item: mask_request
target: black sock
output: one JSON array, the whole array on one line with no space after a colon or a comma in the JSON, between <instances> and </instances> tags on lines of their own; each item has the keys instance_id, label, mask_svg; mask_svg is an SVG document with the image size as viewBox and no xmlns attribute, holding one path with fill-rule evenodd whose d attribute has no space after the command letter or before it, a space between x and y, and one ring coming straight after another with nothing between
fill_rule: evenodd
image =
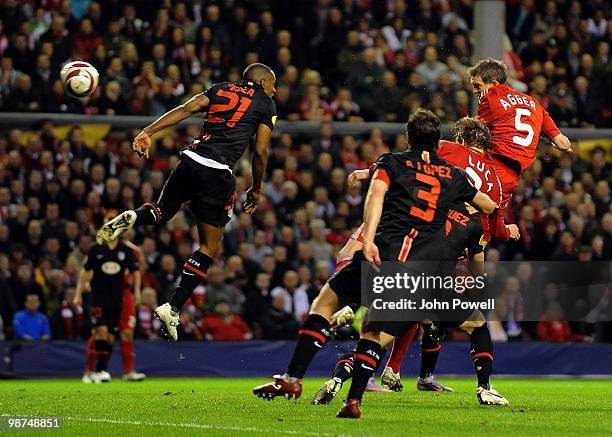
<instances>
[{"instance_id":1,"label":"black sock","mask_svg":"<svg viewBox=\"0 0 612 437\"><path fill-rule=\"evenodd\" d=\"M109 343L105 340L95 340L95 350L97 355L96 368L96 372L105 371L108 369L108 365L110 357L110 353L112 350Z\"/></svg>"},{"instance_id":2,"label":"black sock","mask_svg":"<svg viewBox=\"0 0 612 437\"><path fill-rule=\"evenodd\" d=\"M301 379L304 375L314 356L327 340L329 336L329 331L330 323L323 317L317 314L310 314L305 321L301 330L300 330L295 350L287 372L289 376Z\"/></svg>"},{"instance_id":3,"label":"black sock","mask_svg":"<svg viewBox=\"0 0 612 437\"><path fill-rule=\"evenodd\" d=\"M424 331L421 343L421 349L422 355L421 357L420 378L426 378L432 375L436 365L441 348L440 342L442 337L437 335L432 335L432 324L422 324L423 329Z\"/></svg>"},{"instance_id":4,"label":"black sock","mask_svg":"<svg viewBox=\"0 0 612 437\"><path fill-rule=\"evenodd\" d=\"M135 210L137 217L136 224L141 225L153 225L159 223L161 220L161 210L157 205L153 203L148 202L145 203Z\"/></svg>"},{"instance_id":5,"label":"black sock","mask_svg":"<svg viewBox=\"0 0 612 437\"><path fill-rule=\"evenodd\" d=\"M350 352L341 355L338 360L335 367L332 377L339 378L343 382L349 380L352 376L354 365L354 352Z\"/></svg>"},{"instance_id":6,"label":"black sock","mask_svg":"<svg viewBox=\"0 0 612 437\"><path fill-rule=\"evenodd\" d=\"M489 378L492 372L493 356L493 345L486 322L484 325L474 330L470 336L471 344L471 355L478 380L478 386L486 389L490 389Z\"/></svg>"},{"instance_id":7,"label":"black sock","mask_svg":"<svg viewBox=\"0 0 612 437\"><path fill-rule=\"evenodd\" d=\"M354 366L352 383L348 393L347 399L354 399L361 400L363 394L366 388L369 379L372 375L377 367L382 357L383 349L379 343L365 339L361 339L357 345L354 358Z\"/></svg>"},{"instance_id":8,"label":"black sock","mask_svg":"<svg viewBox=\"0 0 612 437\"><path fill-rule=\"evenodd\" d=\"M181 277L179 284L170 300L170 303L174 311L179 312L191 295L196 287L206 278L206 273L213 261L209 256L200 251L195 251L189 259L184 264Z\"/></svg>"}]
</instances>

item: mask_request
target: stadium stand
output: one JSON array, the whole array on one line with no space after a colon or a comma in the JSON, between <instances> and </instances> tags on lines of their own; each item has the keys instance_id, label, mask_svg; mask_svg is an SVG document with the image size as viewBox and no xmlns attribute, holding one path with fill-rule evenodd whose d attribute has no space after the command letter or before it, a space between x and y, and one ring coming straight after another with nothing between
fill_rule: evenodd
<instances>
[{"instance_id":1,"label":"stadium stand","mask_svg":"<svg viewBox=\"0 0 612 437\"><path fill-rule=\"evenodd\" d=\"M237 200L234 217L227 229L215 282L200 287L183 317L187 338L211 340L211 322L233 314L241 320L238 338L291 338L303 316L304 299L311 299L333 271L335 254L361 220L364 190L346 188L345 178L352 169L367 167L383 152L405 148L403 135L390 136L375 128L365 136L336 135L331 121L404 121L414 108L427 105L446 123L472 112L466 69L473 62L470 35L473 1L272 1L271 11L259 8L260 2L220 1L84 1L52 0L32 2L0 1L0 111L5 112L40 112L115 115L159 115L219 80L237 80L244 65L258 60L273 65L278 77L276 101L279 119L321 122L318 134L294 135L280 131L272 146L263 203L255 217L240 211L250 179L250 167L241 164L237 172ZM177 129L157 141L152 160L145 162L132 153L133 130L112 128L92 141L85 128L58 129L52 121L43 121L36 130L3 129L0 139L0 315L7 338L13 338L13 315L24 308L27 294L39 295L42 312L50 317L53 338L87 338L86 310L73 307L70 300L85 253L94 242L92 235L107 215L157 198L165 176L177 164L178 152L199 133L195 124ZM595 0L559 2L510 1L504 59L511 69L512 85L537 97L561 127L611 128L610 43L612 29L609 2ZM548 148L525 174L514 197L508 220L519 225L523 237L518 243L496 244L487 254L491 260L610 261L612 252L611 161L609 146L593 145L589 152L556 158ZM179 277L177 262L191 253L195 241L188 212L181 213L161 232L146 230L135 235L145 257L144 285L154 291L139 308L138 315L147 315ZM611 323L549 324L563 317L554 303L542 308L541 323L518 330L506 323L497 327L497 341L529 339L612 341ZM101 72L101 85L96 95L79 100L66 96L58 79L61 64L70 59L88 60ZM530 276L523 270L502 279L500 300L516 292L527 293ZM156 339L151 319L140 318L138 332L142 338ZM579 309L586 314L600 303L586 299ZM288 327L283 333L272 328L281 323ZM221 306L224 314L206 314Z\"/></svg>"}]
</instances>

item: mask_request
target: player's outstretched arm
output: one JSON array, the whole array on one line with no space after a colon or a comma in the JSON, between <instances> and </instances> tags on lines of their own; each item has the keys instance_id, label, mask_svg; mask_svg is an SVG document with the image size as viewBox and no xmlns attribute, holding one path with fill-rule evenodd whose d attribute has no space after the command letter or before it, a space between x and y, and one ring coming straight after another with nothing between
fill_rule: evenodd
<instances>
[{"instance_id":1,"label":"player's outstretched arm","mask_svg":"<svg viewBox=\"0 0 612 437\"><path fill-rule=\"evenodd\" d=\"M364 208L364 236L363 234L364 246L363 253L366 260L380 265L381 261L377 246L373 242L377 227L381 219L385 195L388 190L388 186L386 182L376 178L378 169L371 184L366 197Z\"/></svg>"},{"instance_id":2,"label":"player's outstretched arm","mask_svg":"<svg viewBox=\"0 0 612 437\"><path fill-rule=\"evenodd\" d=\"M198 94L190 99L186 102L165 113L152 123L144 128L134 140L133 145L133 149L139 156L149 158L149 152L151 145L151 137L156 133L166 128L177 124L196 113L204 111L209 106L209 98L203 94Z\"/></svg>"},{"instance_id":3,"label":"player's outstretched arm","mask_svg":"<svg viewBox=\"0 0 612 437\"><path fill-rule=\"evenodd\" d=\"M484 193L477 191L477 192L473 199L469 203L485 214L489 214L493 212L499 206L494 202L493 202L489 196Z\"/></svg>"},{"instance_id":4,"label":"player's outstretched arm","mask_svg":"<svg viewBox=\"0 0 612 437\"><path fill-rule=\"evenodd\" d=\"M262 181L266 169L268 158L268 146L270 142L272 131L268 125L260 124L257 131L255 146L252 158L252 185L247 191L247 198L244 207L246 213L251 214L256 210L258 204Z\"/></svg>"},{"instance_id":5,"label":"player's outstretched arm","mask_svg":"<svg viewBox=\"0 0 612 437\"><path fill-rule=\"evenodd\" d=\"M93 270L87 270L81 269L78 280L76 288L75 296L73 300L73 304L77 306L82 306L83 301L82 297L83 293L88 291L89 285L93 277Z\"/></svg>"}]
</instances>

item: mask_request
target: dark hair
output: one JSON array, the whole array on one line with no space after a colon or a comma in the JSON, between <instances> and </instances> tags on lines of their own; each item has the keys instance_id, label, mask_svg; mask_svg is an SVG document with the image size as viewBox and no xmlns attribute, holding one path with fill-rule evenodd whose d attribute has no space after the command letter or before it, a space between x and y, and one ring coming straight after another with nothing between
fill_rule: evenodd
<instances>
[{"instance_id":1,"label":"dark hair","mask_svg":"<svg viewBox=\"0 0 612 437\"><path fill-rule=\"evenodd\" d=\"M271 68L261 63L253 63L248 65L243 72L243 78L257 83L261 80L268 79L271 77L275 77L274 73Z\"/></svg>"},{"instance_id":2,"label":"dark hair","mask_svg":"<svg viewBox=\"0 0 612 437\"><path fill-rule=\"evenodd\" d=\"M453 129L453 133L454 137L463 139L466 145L470 147L476 146L486 150L491 149L491 135L489 130L483 122L474 117L463 117L457 121Z\"/></svg>"},{"instance_id":3,"label":"dark hair","mask_svg":"<svg viewBox=\"0 0 612 437\"><path fill-rule=\"evenodd\" d=\"M410 145L412 149L425 150L434 150L437 148L441 135L439 118L432 112L423 108L418 108L410 117L406 126L406 134Z\"/></svg>"},{"instance_id":4,"label":"dark hair","mask_svg":"<svg viewBox=\"0 0 612 437\"><path fill-rule=\"evenodd\" d=\"M490 83L494 80L501 84L507 83L507 67L503 62L490 58L482 60L472 67L468 69L468 72L471 77L480 77L486 83Z\"/></svg>"}]
</instances>

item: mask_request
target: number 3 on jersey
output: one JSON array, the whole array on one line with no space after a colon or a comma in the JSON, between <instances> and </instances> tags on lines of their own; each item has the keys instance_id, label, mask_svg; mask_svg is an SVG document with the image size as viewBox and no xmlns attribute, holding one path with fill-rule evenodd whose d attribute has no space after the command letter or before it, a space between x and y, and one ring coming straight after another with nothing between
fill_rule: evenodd
<instances>
[{"instance_id":1,"label":"number 3 on jersey","mask_svg":"<svg viewBox=\"0 0 612 437\"><path fill-rule=\"evenodd\" d=\"M438 199L441 189L440 181L435 177L421 173L416 173L416 180L430 186L430 191L423 189L419 189L417 192L417 198L427 201L427 208L424 210L415 206L411 206L409 213L413 216L421 219L427 222L431 222L434 217Z\"/></svg>"},{"instance_id":2,"label":"number 3 on jersey","mask_svg":"<svg viewBox=\"0 0 612 437\"><path fill-rule=\"evenodd\" d=\"M241 119L249 107L252 101L249 97L240 97L234 92L219 89L216 94L218 96L229 99L229 102L225 104L214 104L210 106L208 113L208 121L212 123L222 123L227 121L226 125L230 128L235 127L236 123ZM238 107L228 120L224 118L214 115L214 114L232 111L237 105Z\"/></svg>"},{"instance_id":3,"label":"number 3 on jersey","mask_svg":"<svg viewBox=\"0 0 612 437\"><path fill-rule=\"evenodd\" d=\"M517 135L513 136L512 140L516 144L525 147L527 147L531 145L534 135L534 131L531 125L522 121L522 117L531 117L531 110L524 108L516 108L515 121L515 126L516 130L522 133L524 132L528 135L526 137Z\"/></svg>"}]
</instances>

